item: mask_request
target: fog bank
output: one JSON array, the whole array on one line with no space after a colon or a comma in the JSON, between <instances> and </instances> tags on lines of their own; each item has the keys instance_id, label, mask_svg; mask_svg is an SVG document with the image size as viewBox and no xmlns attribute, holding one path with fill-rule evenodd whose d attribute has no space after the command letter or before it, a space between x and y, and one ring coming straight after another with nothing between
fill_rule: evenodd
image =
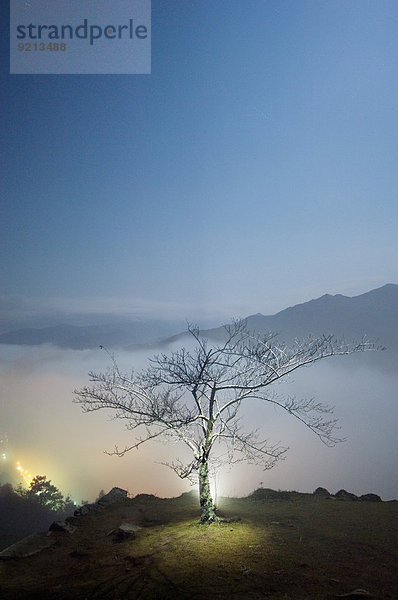
<instances>
[{"instance_id":1,"label":"fog bank","mask_svg":"<svg viewBox=\"0 0 398 600\"><path fill-rule=\"evenodd\" d=\"M101 489L108 489L115 485L125 488L132 494L143 492L166 496L174 496L190 489L189 483L181 480L169 469L159 463L183 456L184 448L164 443L153 443L130 452L123 458L105 455L104 450L111 451L116 444L121 447L132 442L131 434L124 430L122 421L113 420L105 411L82 415L80 407L72 402L73 390L87 384L89 370L104 370L111 363L108 355L100 350L86 351L63 350L50 346L31 347L2 345L0 349L1 399L1 417L0 432L9 436L7 459L3 461L1 471L18 475L15 468L18 460L29 473L45 475L65 493L70 493L76 500L93 500ZM277 412L272 406L259 403L247 404L242 416L248 427L258 427L271 442L281 442L291 448L285 459L269 472L253 466L232 466L217 472L216 487L218 495L246 495L260 485L277 489L294 489L311 492L320 485L335 493L342 487L358 494L375 491L385 499L398 498L396 426L398 419L398 376L392 371L383 372L370 366L368 361L361 365L360 357L348 357L343 361L326 361L315 366L298 371L293 379L277 387L277 391L300 397L314 397L335 407L346 441L333 448L326 448L316 436L288 414ZM146 361L146 354L121 352L117 356L121 369L142 368Z\"/></svg>"}]
</instances>

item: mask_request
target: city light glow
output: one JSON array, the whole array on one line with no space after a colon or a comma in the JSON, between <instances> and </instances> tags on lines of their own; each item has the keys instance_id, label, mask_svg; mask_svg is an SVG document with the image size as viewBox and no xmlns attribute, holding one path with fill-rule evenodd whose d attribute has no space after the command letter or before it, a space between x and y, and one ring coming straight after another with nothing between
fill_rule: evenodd
<instances>
[{"instance_id":1,"label":"city light glow","mask_svg":"<svg viewBox=\"0 0 398 600\"><path fill-rule=\"evenodd\" d=\"M16 470L18 471L23 480L25 484L29 487L32 480L33 480L33 476L26 470L21 466L20 462L17 462Z\"/></svg>"}]
</instances>

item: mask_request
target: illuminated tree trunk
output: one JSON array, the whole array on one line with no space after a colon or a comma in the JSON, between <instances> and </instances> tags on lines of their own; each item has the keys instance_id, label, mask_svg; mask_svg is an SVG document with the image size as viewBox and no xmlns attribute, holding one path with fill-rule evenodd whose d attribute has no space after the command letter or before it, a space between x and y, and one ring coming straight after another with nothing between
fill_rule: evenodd
<instances>
[{"instance_id":1,"label":"illuminated tree trunk","mask_svg":"<svg viewBox=\"0 0 398 600\"><path fill-rule=\"evenodd\" d=\"M207 458L203 458L200 464L199 471L199 492L201 512L201 523L212 522L216 520L215 508L211 494L209 480L208 465Z\"/></svg>"}]
</instances>

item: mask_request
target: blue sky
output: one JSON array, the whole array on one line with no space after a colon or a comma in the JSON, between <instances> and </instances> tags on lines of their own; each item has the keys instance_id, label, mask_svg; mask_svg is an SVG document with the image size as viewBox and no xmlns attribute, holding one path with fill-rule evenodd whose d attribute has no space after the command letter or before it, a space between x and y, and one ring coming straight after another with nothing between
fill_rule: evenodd
<instances>
[{"instance_id":1,"label":"blue sky","mask_svg":"<svg viewBox=\"0 0 398 600\"><path fill-rule=\"evenodd\" d=\"M10 75L8 60L8 12L2 7L1 112L2 178L1 207L1 294L65 304L69 297L84 310L85 302L114 308L146 306L156 316L176 314L193 318L199 313L226 318L256 312L270 313L327 292L354 295L397 280L398 86L398 4L392 1L348 1L172 0L152 2L152 75Z\"/></svg>"}]
</instances>

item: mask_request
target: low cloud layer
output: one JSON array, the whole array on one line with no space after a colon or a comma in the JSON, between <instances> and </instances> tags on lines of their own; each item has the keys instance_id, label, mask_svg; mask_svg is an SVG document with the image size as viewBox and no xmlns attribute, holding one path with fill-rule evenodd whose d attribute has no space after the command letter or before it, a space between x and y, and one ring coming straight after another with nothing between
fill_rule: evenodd
<instances>
[{"instance_id":1,"label":"low cloud layer","mask_svg":"<svg viewBox=\"0 0 398 600\"><path fill-rule=\"evenodd\" d=\"M73 390L87 383L89 370L104 370L109 364L109 357L103 352L62 350L49 346L36 347L0 346L1 370L1 433L8 433L9 443L6 465L3 461L2 470L13 470L17 461L33 474L44 474L66 493L70 493L77 499L93 499L99 491L117 485L127 489L132 493L146 492L166 496L177 495L189 489L189 485L160 463L182 455L183 449L161 443L155 443L129 453L123 458L106 456L103 451L129 443L132 435L123 429L123 423L102 412L82 414L79 406L72 403ZM313 433L291 417L259 403L247 405L242 415L248 427L259 427L271 442L281 442L291 447L285 459L269 472L263 472L260 467L244 466L229 467L217 473L216 487L219 495L246 495L261 484L266 487L312 491L320 484L334 493L342 487L359 494L373 491L386 499L398 497L396 426L398 415L398 377L392 372L383 372L360 363L360 357L348 357L346 361L324 362L312 368L299 370L293 380L279 386L277 391L300 397L314 397L334 406L347 441L332 449L323 446ZM117 356L122 369L141 368L147 359L143 354L122 352Z\"/></svg>"},{"instance_id":2,"label":"low cloud layer","mask_svg":"<svg viewBox=\"0 0 398 600\"><path fill-rule=\"evenodd\" d=\"M46 327L63 323L79 325L112 323L127 320L149 320L153 319L176 322L176 333L185 327L186 319L195 321L202 327L209 327L219 325L220 320L230 320L233 315L245 315L251 309L243 303L229 301L228 306L218 304L204 303L173 302L165 300L161 301L149 298L131 297L61 297L47 298L16 296L0 296L0 333L26 327Z\"/></svg>"}]
</instances>

